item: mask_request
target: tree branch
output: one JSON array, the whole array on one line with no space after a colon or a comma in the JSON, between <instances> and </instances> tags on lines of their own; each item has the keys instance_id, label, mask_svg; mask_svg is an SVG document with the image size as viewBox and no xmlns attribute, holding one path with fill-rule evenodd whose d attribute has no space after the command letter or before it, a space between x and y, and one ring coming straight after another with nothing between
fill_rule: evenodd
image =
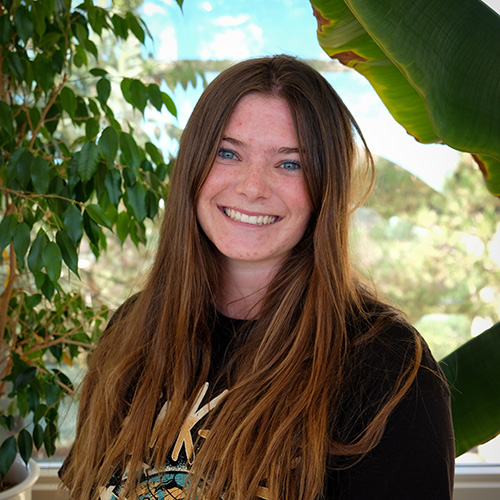
<instances>
[{"instance_id":1,"label":"tree branch","mask_svg":"<svg viewBox=\"0 0 500 500\"><path fill-rule=\"evenodd\" d=\"M33 135L29 145L29 149L33 148L35 141L41 127L45 122L46 117L48 112L52 106L55 102L58 96L62 90L67 80L67 75L68 74L64 73L62 82L53 92L49 101L45 107L38 123L35 130L32 131Z\"/></svg>"},{"instance_id":2,"label":"tree branch","mask_svg":"<svg viewBox=\"0 0 500 500\"><path fill-rule=\"evenodd\" d=\"M4 351L6 352L10 349L5 340L5 332L8 316L8 306L15 282L18 276L16 272L16 257L13 244L11 241L10 245L9 268L8 273L7 284L4 291L0 297L1 302L0 307L0 352ZM12 367L12 360L9 356L5 366L0 366L0 379L2 379L9 374ZM5 382L0 384L0 396L3 394L5 386Z\"/></svg>"}]
</instances>

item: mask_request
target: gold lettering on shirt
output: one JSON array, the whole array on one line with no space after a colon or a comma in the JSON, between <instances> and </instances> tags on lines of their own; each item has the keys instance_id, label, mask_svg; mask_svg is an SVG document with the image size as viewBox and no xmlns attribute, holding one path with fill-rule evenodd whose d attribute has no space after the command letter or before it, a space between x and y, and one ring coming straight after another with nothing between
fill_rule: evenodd
<instances>
[{"instance_id":1,"label":"gold lettering on shirt","mask_svg":"<svg viewBox=\"0 0 500 500\"><path fill-rule=\"evenodd\" d=\"M184 445L188 461L192 461L194 454L194 440L191 432L194 426L212 410L226 394L228 390L225 390L202 407L200 406L208 390L209 384L207 381L201 389L181 428L177 439L174 445L171 456L172 460L177 461L180 453ZM153 430L149 447L153 447L158 437L160 430L160 424L166 413L169 403L167 402L162 408L159 414ZM201 437L206 438L208 434L207 429L201 429L198 433Z\"/></svg>"}]
</instances>

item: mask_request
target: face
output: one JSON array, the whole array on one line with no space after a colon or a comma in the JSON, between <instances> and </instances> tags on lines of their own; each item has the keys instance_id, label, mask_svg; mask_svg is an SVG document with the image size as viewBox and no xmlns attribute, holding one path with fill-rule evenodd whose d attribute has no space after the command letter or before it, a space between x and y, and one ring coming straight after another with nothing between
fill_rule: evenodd
<instances>
[{"instance_id":1,"label":"face","mask_svg":"<svg viewBox=\"0 0 500 500\"><path fill-rule=\"evenodd\" d=\"M197 204L197 217L202 229L225 258L227 264L244 262L253 265L278 265L300 240L304 234L311 215L311 206L301 168L297 137L289 108L283 99L255 94L249 94L241 99L230 118L220 145L217 157L201 190Z\"/></svg>"}]
</instances>

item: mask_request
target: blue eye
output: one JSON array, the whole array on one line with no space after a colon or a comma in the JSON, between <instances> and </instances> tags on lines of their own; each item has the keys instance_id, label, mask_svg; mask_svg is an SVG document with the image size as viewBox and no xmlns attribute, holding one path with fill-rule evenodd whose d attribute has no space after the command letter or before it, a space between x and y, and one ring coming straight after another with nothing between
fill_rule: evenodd
<instances>
[{"instance_id":1,"label":"blue eye","mask_svg":"<svg viewBox=\"0 0 500 500\"><path fill-rule=\"evenodd\" d=\"M300 162L296 161L285 161L280 164L280 168L282 168L285 170L289 171L293 171L300 170L301 167Z\"/></svg>"},{"instance_id":2,"label":"blue eye","mask_svg":"<svg viewBox=\"0 0 500 500\"><path fill-rule=\"evenodd\" d=\"M217 155L221 158L223 159L230 160L236 159L236 153L233 151L229 149L225 148L220 148Z\"/></svg>"}]
</instances>

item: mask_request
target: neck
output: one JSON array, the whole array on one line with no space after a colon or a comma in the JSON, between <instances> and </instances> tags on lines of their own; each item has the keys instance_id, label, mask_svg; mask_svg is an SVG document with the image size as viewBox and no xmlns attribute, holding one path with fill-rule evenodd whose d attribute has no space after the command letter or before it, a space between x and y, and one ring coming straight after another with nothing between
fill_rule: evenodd
<instances>
[{"instance_id":1,"label":"neck","mask_svg":"<svg viewBox=\"0 0 500 500\"><path fill-rule=\"evenodd\" d=\"M275 276L277 269L276 265L268 265L256 266L252 263L244 262L233 262L229 263L224 263L221 287L218 298L217 305L220 312L229 317L237 319L255 319L258 317L267 288L270 282Z\"/></svg>"}]
</instances>

